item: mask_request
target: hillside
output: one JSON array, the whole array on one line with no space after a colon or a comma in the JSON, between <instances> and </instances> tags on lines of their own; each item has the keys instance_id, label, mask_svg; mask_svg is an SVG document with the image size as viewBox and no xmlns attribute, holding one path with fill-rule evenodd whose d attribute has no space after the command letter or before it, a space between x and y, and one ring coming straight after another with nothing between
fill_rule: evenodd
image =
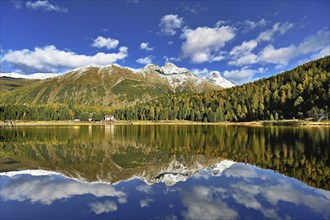
<instances>
[{"instance_id":1,"label":"hillside","mask_svg":"<svg viewBox=\"0 0 330 220\"><path fill-rule=\"evenodd\" d=\"M134 120L138 119L155 120L186 120L212 122L223 121L241 121L264 120L268 119L273 120L311 117L317 120L325 119L329 117L330 77L330 56L328 56L317 60L306 63L291 70L271 77L228 89L200 94L176 94L154 100L147 105L142 103L133 108L119 109L115 111L115 116L120 119L125 119Z\"/></svg>"},{"instance_id":2,"label":"hillside","mask_svg":"<svg viewBox=\"0 0 330 220\"><path fill-rule=\"evenodd\" d=\"M38 80L25 79L21 78L15 78L7 77L3 76L5 77L0 77L0 93L8 92L9 91L25 86L30 84L31 83L37 82Z\"/></svg>"},{"instance_id":3,"label":"hillside","mask_svg":"<svg viewBox=\"0 0 330 220\"><path fill-rule=\"evenodd\" d=\"M164 67L161 67L151 64L140 70L136 71L115 65L103 67L86 67L75 69L57 77L48 78L28 85L0 95L0 104L31 104L35 105L44 104L70 104L94 106L112 106L121 107L139 102L147 101L159 96L176 93L199 93L222 89L219 85L204 79L200 78L184 68L180 68L168 62Z\"/></svg>"}]
</instances>

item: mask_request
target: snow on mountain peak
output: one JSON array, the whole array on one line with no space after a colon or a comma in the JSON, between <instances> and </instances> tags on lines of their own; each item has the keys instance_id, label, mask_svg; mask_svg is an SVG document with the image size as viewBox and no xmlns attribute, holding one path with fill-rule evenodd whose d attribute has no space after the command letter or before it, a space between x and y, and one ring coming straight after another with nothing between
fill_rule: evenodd
<instances>
[{"instance_id":1,"label":"snow on mountain peak","mask_svg":"<svg viewBox=\"0 0 330 220\"><path fill-rule=\"evenodd\" d=\"M216 176L220 176L225 170L229 168L237 162L229 160L224 160L218 163L206 168L202 167L202 165L197 162L189 166L184 165L186 164L181 163L174 158L173 159L166 168L162 169L158 174L156 178L152 178L143 175L138 177L146 183L150 185L161 182L166 184L168 186L172 186L180 182L184 182L192 176L202 170L207 171L211 175Z\"/></svg>"},{"instance_id":2,"label":"snow on mountain peak","mask_svg":"<svg viewBox=\"0 0 330 220\"><path fill-rule=\"evenodd\" d=\"M180 68L175 65L175 64L168 62L162 67L162 68L165 75L179 74L192 75L188 69L184 68Z\"/></svg>"},{"instance_id":3,"label":"snow on mountain peak","mask_svg":"<svg viewBox=\"0 0 330 220\"><path fill-rule=\"evenodd\" d=\"M210 73L203 77L203 78L220 86L224 88L229 88L235 86L235 84L228 80L224 78L217 72L212 72Z\"/></svg>"}]
</instances>

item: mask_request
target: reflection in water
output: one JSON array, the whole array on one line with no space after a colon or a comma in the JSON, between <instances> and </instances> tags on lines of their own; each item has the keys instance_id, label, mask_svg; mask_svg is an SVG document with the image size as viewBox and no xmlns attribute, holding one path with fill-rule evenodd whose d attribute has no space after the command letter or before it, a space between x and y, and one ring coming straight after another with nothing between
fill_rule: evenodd
<instances>
[{"instance_id":1,"label":"reflection in water","mask_svg":"<svg viewBox=\"0 0 330 220\"><path fill-rule=\"evenodd\" d=\"M101 180L113 183L136 176L146 176L150 179L165 177L180 171L180 167L190 171L177 178L183 180L203 167L209 166L215 163L218 158L228 159L239 162L245 162L277 171L281 173L298 179L312 186L329 190L330 168L329 150L330 128L278 127L248 127L228 126L154 125L128 126L110 125L108 126L78 126L78 128L67 126L0 129L0 155L1 171L25 169L42 169L51 170L63 173L68 176L84 178L89 181Z\"/></svg>"},{"instance_id":2,"label":"reflection in water","mask_svg":"<svg viewBox=\"0 0 330 220\"><path fill-rule=\"evenodd\" d=\"M257 218L286 219L290 218L317 219L326 219L330 217L329 203L330 199L329 192L307 186L294 179L276 173L240 163L228 163L228 161L223 161L218 164L213 165L196 173L185 182L179 182L173 186L162 184L147 185L144 181L137 179L126 180L115 184L79 182L78 180L67 178L59 174L44 175L37 175L30 171L29 174L9 175L12 173L2 173L1 180L1 218L45 218L50 216L57 218L72 216L80 219L103 218L119 219L136 218L151 219L214 219ZM29 206L28 210L23 214L19 212L8 212L13 207L24 207ZM48 212L40 212L39 204L44 204L43 209Z\"/></svg>"}]
</instances>

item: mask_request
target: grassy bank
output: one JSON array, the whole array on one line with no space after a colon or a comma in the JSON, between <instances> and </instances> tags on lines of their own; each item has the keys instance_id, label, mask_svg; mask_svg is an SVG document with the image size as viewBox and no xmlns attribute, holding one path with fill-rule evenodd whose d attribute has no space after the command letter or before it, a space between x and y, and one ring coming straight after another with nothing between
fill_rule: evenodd
<instances>
[{"instance_id":1,"label":"grassy bank","mask_svg":"<svg viewBox=\"0 0 330 220\"><path fill-rule=\"evenodd\" d=\"M243 122L218 122L214 123L206 122L200 122L181 120L174 120L152 121L128 121L118 120L110 124L119 125L226 125L249 126L330 126L330 121L323 121L317 122L302 120L274 120ZM0 125L2 127L25 126L70 126L91 125L105 125L108 123L98 122L87 122L82 121L78 122L72 121L21 121L12 121L12 123L8 122L1 122Z\"/></svg>"}]
</instances>

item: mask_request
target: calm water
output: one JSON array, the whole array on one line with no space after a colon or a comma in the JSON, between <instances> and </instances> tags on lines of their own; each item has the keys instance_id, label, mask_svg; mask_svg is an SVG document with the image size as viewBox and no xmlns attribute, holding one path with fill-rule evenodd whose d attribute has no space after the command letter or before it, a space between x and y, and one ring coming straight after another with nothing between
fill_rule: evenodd
<instances>
[{"instance_id":1,"label":"calm water","mask_svg":"<svg viewBox=\"0 0 330 220\"><path fill-rule=\"evenodd\" d=\"M247 219L330 219L330 213L330 132L330 128L314 128L266 127L256 128L229 126L178 126L174 125L126 126L79 126L31 127L7 129L0 129L0 166L1 219L73 219L235 219L240 218Z\"/></svg>"}]
</instances>

